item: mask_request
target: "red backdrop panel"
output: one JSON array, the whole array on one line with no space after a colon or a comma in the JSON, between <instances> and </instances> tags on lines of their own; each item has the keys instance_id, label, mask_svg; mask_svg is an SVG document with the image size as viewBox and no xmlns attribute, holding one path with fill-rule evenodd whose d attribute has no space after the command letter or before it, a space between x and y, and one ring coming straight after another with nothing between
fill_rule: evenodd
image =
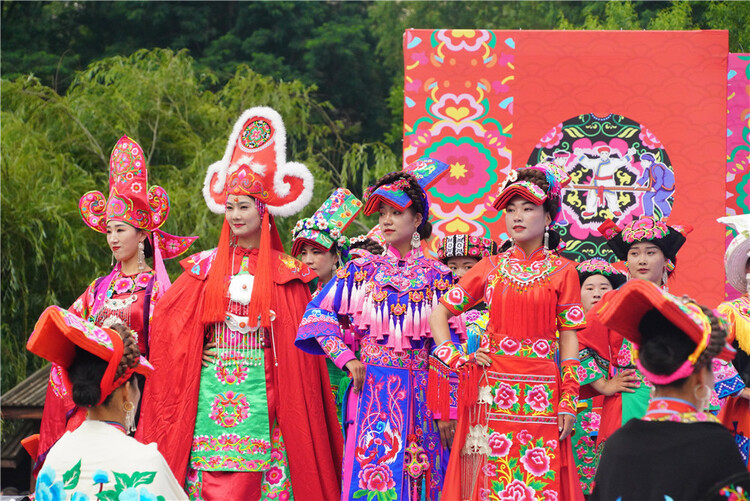
<instances>
[{"instance_id":1,"label":"red backdrop panel","mask_svg":"<svg viewBox=\"0 0 750 501\"><path fill-rule=\"evenodd\" d=\"M727 32L714 31L673 32L519 31L499 31L409 30L405 37L406 90L405 95L405 162L424 154L453 156L457 176L473 167L464 165L472 155L461 157L460 147L489 152L490 159L474 169L482 173L490 163L502 172L478 177L494 183L501 182L508 163L522 167L539 147L540 141L557 125L580 116L604 117L610 114L630 118L637 133L626 145L640 147L639 154L650 151L667 155L675 176L676 189L670 201L669 223L693 225L694 229L679 256L676 277L670 284L672 292L685 293L710 306L722 301L724 284L723 259L725 229L714 221L725 213L726 138ZM483 212L477 220L492 236L501 237L496 213ZM496 116L504 147L491 149L491 118ZM449 206L439 184L431 192L443 217ZM621 226L644 212L639 203L618 218ZM643 172L634 155L629 164L629 186ZM473 95L480 115L473 114L471 98L462 99L457 89ZM437 132L453 129L455 147L449 148L447 139ZM430 104L444 102L441 114L429 114ZM643 139L648 129L656 146ZM590 230L592 222L582 219L582 225ZM612 214L602 207L601 217ZM471 121L473 127L461 127Z\"/></svg>"}]
</instances>

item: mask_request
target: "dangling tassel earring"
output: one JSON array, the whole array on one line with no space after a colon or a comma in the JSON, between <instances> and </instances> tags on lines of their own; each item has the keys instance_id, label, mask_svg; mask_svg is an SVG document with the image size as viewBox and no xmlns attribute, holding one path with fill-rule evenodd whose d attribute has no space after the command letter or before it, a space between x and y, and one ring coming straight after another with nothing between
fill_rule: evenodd
<instances>
[{"instance_id":1,"label":"dangling tassel earring","mask_svg":"<svg viewBox=\"0 0 750 501\"><path fill-rule=\"evenodd\" d=\"M411 240L411 245L412 249L416 249L420 247L420 245L421 239L419 234L416 230L412 235Z\"/></svg>"},{"instance_id":2,"label":"dangling tassel earring","mask_svg":"<svg viewBox=\"0 0 750 501\"><path fill-rule=\"evenodd\" d=\"M136 426L134 421L135 413L135 407L133 403L127 400L123 405L123 409L125 412L125 428L127 435L132 434L136 430Z\"/></svg>"},{"instance_id":3,"label":"dangling tassel earring","mask_svg":"<svg viewBox=\"0 0 750 501\"><path fill-rule=\"evenodd\" d=\"M545 230L543 240L544 251L545 255L549 255L549 227L545 226Z\"/></svg>"},{"instance_id":4,"label":"dangling tassel earring","mask_svg":"<svg viewBox=\"0 0 750 501\"><path fill-rule=\"evenodd\" d=\"M662 289L667 292L668 292L669 288L668 287L668 276L669 278L668 272L666 267L664 268L662 279Z\"/></svg>"},{"instance_id":5,"label":"dangling tassel earring","mask_svg":"<svg viewBox=\"0 0 750 501\"><path fill-rule=\"evenodd\" d=\"M138 268L141 272L145 270L145 255L144 250L145 246L142 240L138 245Z\"/></svg>"},{"instance_id":6,"label":"dangling tassel earring","mask_svg":"<svg viewBox=\"0 0 750 501\"><path fill-rule=\"evenodd\" d=\"M111 255L111 266L114 266L115 261L115 257L113 252Z\"/></svg>"}]
</instances>

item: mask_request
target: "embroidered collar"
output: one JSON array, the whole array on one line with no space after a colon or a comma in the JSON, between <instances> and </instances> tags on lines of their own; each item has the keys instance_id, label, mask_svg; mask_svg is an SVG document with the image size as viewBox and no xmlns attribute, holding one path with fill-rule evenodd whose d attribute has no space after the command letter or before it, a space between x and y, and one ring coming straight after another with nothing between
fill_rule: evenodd
<instances>
[{"instance_id":1,"label":"embroidered collar","mask_svg":"<svg viewBox=\"0 0 750 501\"><path fill-rule=\"evenodd\" d=\"M393 246L387 245L385 256L391 260L400 261L405 261L407 264L412 265L420 259L423 255L421 248L413 249L407 252L406 256L402 256L400 252Z\"/></svg>"},{"instance_id":2,"label":"embroidered collar","mask_svg":"<svg viewBox=\"0 0 750 501\"><path fill-rule=\"evenodd\" d=\"M719 421L714 415L707 412L698 412L693 404L683 399L664 397L653 397L650 402L646 413L643 419L645 421L666 421L687 423L704 422L712 422L719 423Z\"/></svg>"},{"instance_id":3,"label":"embroidered collar","mask_svg":"<svg viewBox=\"0 0 750 501\"><path fill-rule=\"evenodd\" d=\"M135 275L127 275L119 271L112 281L107 291L107 298L110 298L115 295L131 294L140 290L146 289L150 281L154 275L154 271L141 272Z\"/></svg>"},{"instance_id":4,"label":"embroidered collar","mask_svg":"<svg viewBox=\"0 0 750 501\"><path fill-rule=\"evenodd\" d=\"M550 256L545 253L542 247L535 250L527 257L524 251L515 245L511 250L506 252L506 258L501 261L499 269L501 275L506 282L511 284L520 290L524 290L535 285L546 281L550 272L553 268Z\"/></svg>"}]
</instances>

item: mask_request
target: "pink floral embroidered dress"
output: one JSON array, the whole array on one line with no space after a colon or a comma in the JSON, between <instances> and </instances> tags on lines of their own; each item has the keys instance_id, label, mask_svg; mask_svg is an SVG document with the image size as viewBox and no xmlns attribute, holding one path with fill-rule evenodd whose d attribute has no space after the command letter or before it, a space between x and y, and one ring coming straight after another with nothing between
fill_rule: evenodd
<instances>
[{"instance_id":1,"label":"pink floral embroidered dress","mask_svg":"<svg viewBox=\"0 0 750 501\"><path fill-rule=\"evenodd\" d=\"M486 369L470 363L462 369L459 396L459 419L443 491L443 499L481 500L496 499L553 500L570 498L565 492L580 491L569 438L559 444L558 412L575 411L576 402L561 397L561 370L556 360L558 330L578 330L585 324L580 298L579 278L573 262L552 253L547 257L541 247L527 257L521 249L514 247L508 251L481 260L440 301L456 316L483 300L489 305L489 323L480 345L491 349L492 365Z\"/></svg>"}]
</instances>

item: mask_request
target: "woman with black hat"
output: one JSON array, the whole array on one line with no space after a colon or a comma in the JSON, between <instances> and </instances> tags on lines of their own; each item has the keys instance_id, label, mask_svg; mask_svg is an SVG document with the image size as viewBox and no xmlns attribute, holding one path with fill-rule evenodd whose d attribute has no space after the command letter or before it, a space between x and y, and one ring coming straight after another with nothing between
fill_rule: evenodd
<instances>
[{"instance_id":1,"label":"woman with black hat","mask_svg":"<svg viewBox=\"0 0 750 501\"><path fill-rule=\"evenodd\" d=\"M592 496L593 500L696 499L747 499L750 491L750 478L730 434L711 413L702 411L707 405L714 382L711 363L714 358L730 361L734 356L734 349L725 342L727 325L719 314L696 304L686 297L678 298L662 290L652 283L638 280L627 284L600 307L599 319L607 327L620 333L632 344L638 369L655 385L644 418L631 420L611 436L603 452Z\"/></svg>"}]
</instances>

